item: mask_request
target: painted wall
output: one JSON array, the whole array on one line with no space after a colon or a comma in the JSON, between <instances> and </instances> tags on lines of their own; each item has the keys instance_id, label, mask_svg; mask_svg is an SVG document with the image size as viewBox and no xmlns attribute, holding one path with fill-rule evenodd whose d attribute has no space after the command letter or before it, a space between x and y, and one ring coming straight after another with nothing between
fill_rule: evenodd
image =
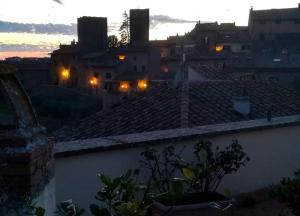
<instances>
[{"instance_id":1,"label":"painted wall","mask_svg":"<svg viewBox=\"0 0 300 216\"><path fill-rule=\"evenodd\" d=\"M237 139L251 159L249 163L237 173L226 177L220 186L219 191L222 192L225 188L229 188L234 194L242 192L250 191L271 185L273 183L278 183L282 177L291 176L296 169L300 168L300 126L289 126L291 127L278 128L232 134L230 135L219 135L208 139L222 148L230 144L233 139ZM94 198L95 195L100 188L100 182L96 174L102 172L106 174L117 176L122 172L130 168L135 168L139 167L140 153L144 148L131 148L127 149L82 155L56 159L56 201L60 201L72 198L76 202L87 209L89 204L97 202ZM188 160L193 158L192 152L193 150L192 145L198 141L194 139L192 140L170 143L180 149L185 145L184 157Z\"/></svg>"}]
</instances>

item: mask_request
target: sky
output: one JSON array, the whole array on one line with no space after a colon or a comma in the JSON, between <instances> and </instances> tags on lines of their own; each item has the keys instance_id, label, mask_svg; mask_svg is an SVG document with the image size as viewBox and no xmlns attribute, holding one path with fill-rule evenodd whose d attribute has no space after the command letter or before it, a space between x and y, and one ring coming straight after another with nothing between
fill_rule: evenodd
<instances>
[{"instance_id":1,"label":"sky","mask_svg":"<svg viewBox=\"0 0 300 216\"><path fill-rule=\"evenodd\" d=\"M55 49L57 49L60 43L65 44L76 38L76 26L77 18L83 16L97 16L108 17L109 34L117 34L117 30L122 19L122 13L132 8L150 8L150 39L164 39L171 35L182 34L186 32L191 31L197 21L210 22L234 22L238 25L247 25L248 22L249 10L252 6L256 10L274 8L289 8L298 6L298 0L195 0L130 0L126 1L122 0L28 0L1 0L0 21L0 59L12 56L46 56ZM61 1L62 4L57 3Z\"/></svg>"}]
</instances>

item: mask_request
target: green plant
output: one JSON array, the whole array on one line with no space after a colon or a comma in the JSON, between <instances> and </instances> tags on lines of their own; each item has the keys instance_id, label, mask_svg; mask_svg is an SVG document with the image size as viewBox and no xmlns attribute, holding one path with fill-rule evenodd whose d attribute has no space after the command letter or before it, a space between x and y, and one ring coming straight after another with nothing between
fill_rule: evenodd
<instances>
[{"instance_id":1,"label":"green plant","mask_svg":"<svg viewBox=\"0 0 300 216\"><path fill-rule=\"evenodd\" d=\"M74 204L72 200L68 200L61 202L57 207L57 211L56 209L55 215L60 216L81 216L85 212L84 209L79 208L76 204Z\"/></svg>"},{"instance_id":2,"label":"green plant","mask_svg":"<svg viewBox=\"0 0 300 216\"><path fill-rule=\"evenodd\" d=\"M34 199L30 198L18 198L12 199L10 198L6 209L4 214L20 216L44 216L46 212L45 213L45 209L39 206L37 206L37 203L32 200ZM1 214L1 210L0 212Z\"/></svg>"},{"instance_id":3,"label":"green plant","mask_svg":"<svg viewBox=\"0 0 300 216\"><path fill-rule=\"evenodd\" d=\"M138 213L142 216L142 212L147 212L148 207L146 200L146 195L147 187L137 182L138 170L134 171L130 170L120 176L121 177L112 178L103 174L99 174L99 177L103 186L97 194L95 198L102 203L101 207L95 204L90 205L90 209L93 215L97 216L101 216L112 215L120 216L125 214L129 216L134 216Z\"/></svg>"},{"instance_id":4,"label":"green plant","mask_svg":"<svg viewBox=\"0 0 300 216\"><path fill-rule=\"evenodd\" d=\"M152 197L153 199L162 201L162 202L166 201L172 203L170 204L175 205L175 203L183 198L184 194L184 188L182 179L178 179L174 178L172 181L171 186L169 191L161 194L158 194Z\"/></svg>"},{"instance_id":5,"label":"green plant","mask_svg":"<svg viewBox=\"0 0 300 216\"><path fill-rule=\"evenodd\" d=\"M143 170L147 172L146 174L149 179L151 179L151 188L153 192L166 193L170 191L172 187L174 176L175 178L175 173L178 169L180 163L182 159L180 155L176 153L174 146L167 146L160 152L153 148L148 148L140 154L144 158L140 162Z\"/></svg>"},{"instance_id":6,"label":"green plant","mask_svg":"<svg viewBox=\"0 0 300 216\"><path fill-rule=\"evenodd\" d=\"M189 184L191 189L198 192L205 192L216 191L218 187L224 176L237 171L249 161L249 157L245 154L241 145L239 145L237 140L233 140L232 144L224 149L226 150L221 150L217 146L214 152L212 149L212 143L208 141L201 141L197 143L194 147L194 154L197 161L195 162L185 164L182 169L182 172L186 180Z\"/></svg>"},{"instance_id":7,"label":"green plant","mask_svg":"<svg viewBox=\"0 0 300 216\"><path fill-rule=\"evenodd\" d=\"M280 185L277 186L273 188L272 195L278 198L282 202L286 203L287 205L292 211L296 216L300 216L300 170L299 170L294 173L294 178L284 178L281 180Z\"/></svg>"}]
</instances>

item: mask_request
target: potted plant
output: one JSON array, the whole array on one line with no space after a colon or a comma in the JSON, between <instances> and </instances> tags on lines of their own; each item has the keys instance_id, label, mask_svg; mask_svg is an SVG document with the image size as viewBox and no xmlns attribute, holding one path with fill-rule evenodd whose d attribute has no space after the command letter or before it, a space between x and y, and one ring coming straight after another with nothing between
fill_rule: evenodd
<instances>
[{"instance_id":1,"label":"potted plant","mask_svg":"<svg viewBox=\"0 0 300 216\"><path fill-rule=\"evenodd\" d=\"M149 204L147 204L146 199L147 187L139 183L138 182L136 177L138 174L138 170L135 171L129 170L124 174L116 178L112 178L108 176L103 174L99 174L100 179L103 185L101 189L97 194L95 198L102 203L100 205L94 204L90 205L90 210L93 216L144 216L148 213Z\"/></svg>"},{"instance_id":2,"label":"potted plant","mask_svg":"<svg viewBox=\"0 0 300 216\"><path fill-rule=\"evenodd\" d=\"M212 143L208 141L199 141L194 147L194 153L196 160L192 162L183 162L183 164L181 159L179 165L183 177L182 181L176 177L170 191L157 197L153 205L152 210L154 215L170 215L174 216L187 215L193 215L193 212L197 212L201 211L201 215L216 215L219 210L227 210L232 204L233 200L223 195L216 192L224 176L238 171L240 167L244 166L249 159L243 151L242 147L235 139L231 145L222 150L216 147L214 152L212 149Z\"/></svg>"},{"instance_id":3,"label":"potted plant","mask_svg":"<svg viewBox=\"0 0 300 216\"><path fill-rule=\"evenodd\" d=\"M281 211L280 216L292 215L299 216L300 214L300 170L297 170L294 174L294 178L283 178L280 183L279 185L273 187L273 189L271 193L271 195L279 199L279 201L285 204L286 205Z\"/></svg>"}]
</instances>

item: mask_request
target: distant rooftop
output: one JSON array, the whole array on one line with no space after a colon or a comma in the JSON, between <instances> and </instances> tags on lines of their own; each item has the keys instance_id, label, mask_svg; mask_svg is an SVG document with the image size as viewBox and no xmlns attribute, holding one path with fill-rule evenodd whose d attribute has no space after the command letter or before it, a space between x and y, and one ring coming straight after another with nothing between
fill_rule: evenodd
<instances>
[{"instance_id":1,"label":"distant rooftop","mask_svg":"<svg viewBox=\"0 0 300 216\"><path fill-rule=\"evenodd\" d=\"M186 85L173 86L173 84L165 82L159 83L150 83L151 87L147 93L134 95L119 105L110 110L102 111L63 128L54 133L58 141L67 141L112 136L117 135L137 133L161 130L201 126L259 119L266 119L268 110L270 110L273 117L287 116L300 114L300 95L296 92L283 88L276 84L267 82L257 81L210 81L206 82L193 82ZM235 111L233 105L233 97L242 95L244 91L248 91L251 105L251 111L249 115L244 116Z\"/></svg>"},{"instance_id":2,"label":"distant rooftop","mask_svg":"<svg viewBox=\"0 0 300 216\"><path fill-rule=\"evenodd\" d=\"M298 5L298 8L291 8L277 9L259 10L252 10L250 13L250 18L252 17L253 20L258 21L279 20L291 20L300 19L300 8Z\"/></svg>"}]
</instances>

